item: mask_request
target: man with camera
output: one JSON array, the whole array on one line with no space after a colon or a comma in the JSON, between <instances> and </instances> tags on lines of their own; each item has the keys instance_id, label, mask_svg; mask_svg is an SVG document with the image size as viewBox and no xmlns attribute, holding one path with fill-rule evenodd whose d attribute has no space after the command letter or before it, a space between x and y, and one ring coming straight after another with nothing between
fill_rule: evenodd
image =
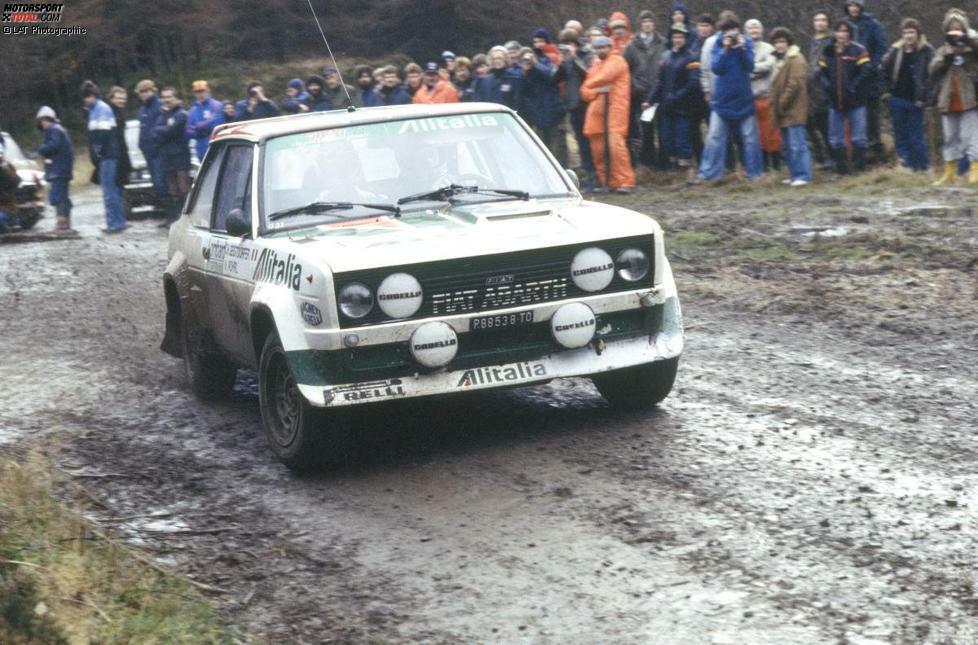
<instances>
[{"instance_id":1,"label":"man with camera","mask_svg":"<svg viewBox=\"0 0 978 645\"><path fill-rule=\"evenodd\" d=\"M754 67L754 54L752 40L744 36L736 19L729 18L720 24L720 35L716 40L710 53L714 80L711 99L711 114L708 134L698 175L694 183L719 179L725 172L728 146L732 133L739 131L743 148L743 160L748 178L755 179L761 176L763 169L763 162L751 83L751 77Z\"/></svg>"},{"instance_id":2,"label":"man with camera","mask_svg":"<svg viewBox=\"0 0 978 645\"><path fill-rule=\"evenodd\" d=\"M944 139L943 154L945 165L944 173L933 185L939 186L954 182L959 161L967 155L971 162L968 180L970 184L978 183L978 103L976 97L976 81L978 77L978 43L971 34L968 18L963 11L952 9L945 16L943 23L945 42L936 52L929 68L932 83L937 91L937 106L942 114L942 127Z\"/></svg>"},{"instance_id":3,"label":"man with camera","mask_svg":"<svg viewBox=\"0 0 978 645\"><path fill-rule=\"evenodd\" d=\"M246 98L241 100L236 104L234 121L245 121L278 116L280 113L278 107L264 95L262 82L258 81L250 81L246 87Z\"/></svg>"},{"instance_id":4,"label":"man with camera","mask_svg":"<svg viewBox=\"0 0 978 645\"><path fill-rule=\"evenodd\" d=\"M565 111L557 85L557 66L552 63L545 50L541 47L524 48L521 55L521 66L524 77L519 105L519 112L527 121L546 146L554 155L563 168L568 164L565 132L562 126ZM541 45L535 36L533 45ZM546 39L549 45L549 34Z\"/></svg>"},{"instance_id":5,"label":"man with camera","mask_svg":"<svg viewBox=\"0 0 978 645\"><path fill-rule=\"evenodd\" d=\"M589 141L583 131L588 104L581 97L581 88L593 59L593 53L589 47L580 43L580 33L572 29L565 29L559 35L559 49L561 56L561 62L556 77L558 84L563 83L563 101L579 150L581 169L585 175L581 186L584 192L592 192L598 184Z\"/></svg>"},{"instance_id":6,"label":"man with camera","mask_svg":"<svg viewBox=\"0 0 978 645\"><path fill-rule=\"evenodd\" d=\"M874 76L871 66L871 59L865 47L853 41L853 27L847 20L839 20L834 27L834 38L831 44L824 49L819 59L819 82L830 99L829 122L829 144L838 174L849 174L849 162L846 146L846 125L848 122L850 139L853 147L852 158L857 171L864 170L867 162L867 98Z\"/></svg>"}]
</instances>

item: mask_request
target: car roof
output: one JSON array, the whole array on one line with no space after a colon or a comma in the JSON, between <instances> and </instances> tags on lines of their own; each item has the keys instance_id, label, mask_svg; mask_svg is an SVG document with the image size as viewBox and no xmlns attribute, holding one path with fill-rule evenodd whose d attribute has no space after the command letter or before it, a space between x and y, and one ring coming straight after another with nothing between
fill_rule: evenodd
<instances>
[{"instance_id":1,"label":"car roof","mask_svg":"<svg viewBox=\"0 0 978 645\"><path fill-rule=\"evenodd\" d=\"M361 108L351 111L345 109L322 112L315 112L224 124L216 127L212 135L212 139L244 139L257 142L270 138L287 134L339 127L406 119L494 112L516 113L501 104L489 103L453 103L451 104L418 104Z\"/></svg>"}]
</instances>

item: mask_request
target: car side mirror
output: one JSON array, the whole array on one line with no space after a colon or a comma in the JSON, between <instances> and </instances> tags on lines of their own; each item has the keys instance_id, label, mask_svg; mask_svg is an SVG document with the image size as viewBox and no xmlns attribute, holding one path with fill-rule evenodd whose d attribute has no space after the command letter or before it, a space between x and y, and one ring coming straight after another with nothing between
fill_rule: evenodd
<instances>
[{"instance_id":1,"label":"car side mirror","mask_svg":"<svg viewBox=\"0 0 978 645\"><path fill-rule=\"evenodd\" d=\"M225 228L228 234L235 237L243 237L252 233L250 221L246 217L242 209L237 208L230 211L226 217Z\"/></svg>"},{"instance_id":2,"label":"car side mirror","mask_svg":"<svg viewBox=\"0 0 978 645\"><path fill-rule=\"evenodd\" d=\"M565 169L566 174L578 191L582 190L581 189L581 184L580 179L576 172L571 169Z\"/></svg>"}]
</instances>

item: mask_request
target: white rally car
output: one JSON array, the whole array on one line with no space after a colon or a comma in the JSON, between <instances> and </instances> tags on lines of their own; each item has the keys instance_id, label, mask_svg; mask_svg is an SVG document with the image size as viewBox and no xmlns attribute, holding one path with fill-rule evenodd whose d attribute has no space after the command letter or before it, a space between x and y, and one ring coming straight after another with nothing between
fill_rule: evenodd
<instances>
[{"instance_id":1,"label":"white rally car","mask_svg":"<svg viewBox=\"0 0 978 645\"><path fill-rule=\"evenodd\" d=\"M335 408L433 395L541 383L563 377L589 376L610 403L632 406L655 405L671 392L684 342L680 304L658 223L643 214L581 199L573 173L563 170L517 114L493 103L386 107L300 115L224 125L215 134L179 222L170 229L169 260L163 277L167 310L163 351L183 359L192 389L203 398L227 394L239 368L257 368L263 425L274 452L291 468L303 469L339 453L351 434L349 417Z\"/></svg>"}]
</instances>

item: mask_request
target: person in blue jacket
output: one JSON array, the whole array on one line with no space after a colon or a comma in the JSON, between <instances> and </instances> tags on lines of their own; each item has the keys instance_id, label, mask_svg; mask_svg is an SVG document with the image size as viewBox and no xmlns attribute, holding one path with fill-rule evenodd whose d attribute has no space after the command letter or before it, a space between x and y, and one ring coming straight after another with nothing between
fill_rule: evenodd
<instances>
[{"instance_id":1,"label":"person in blue jacket","mask_svg":"<svg viewBox=\"0 0 978 645\"><path fill-rule=\"evenodd\" d=\"M882 160L884 150L881 138L881 129L880 118L882 86L882 61L889 47L884 27L874 16L865 10L865 0L845 0L844 7L846 18L853 28L852 40L866 48L870 58L869 77L866 88L866 112L868 147L874 153L876 163Z\"/></svg>"},{"instance_id":2,"label":"person in blue jacket","mask_svg":"<svg viewBox=\"0 0 978 645\"><path fill-rule=\"evenodd\" d=\"M207 80L198 80L193 82L192 89L195 95L195 99L188 114L186 133L189 138L196 141L195 147L198 160L202 160L209 145L211 133L215 127L225 122L222 103L211 97Z\"/></svg>"},{"instance_id":3,"label":"person in blue jacket","mask_svg":"<svg viewBox=\"0 0 978 645\"><path fill-rule=\"evenodd\" d=\"M691 119L695 114L701 98L699 75L700 64L698 55L688 47L688 28L682 23L675 23L669 30L671 49L663 55L656 83L642 107L658 104L657 114L660 148L663 158L683 169L690 169L693 155L691 129Z\"/></svg>"},{"instance_id":4,"label":"person in blue jacket","mask_svg":"<svg viewBox=\"0 0 978 645\"><path fill-rule=\"evenodd\" d=\"M332 103L325 91L326 80L322 76L314 74L307 78L306 83L307 98L301 102L307 108L302 112L311 111L313 112L326 111L333 109Z\"/></svg>"},{"instance_id":5,"label":"person in blue jacket","mask_svg":"<svg viewBox=\"0 0 978 645\"><path fill-rule=\"evenodd\" d=\"M166 198L167 193L166 182L162 167L162 163L156 146L153 132L161 108L155 83L149 79L145 79L136 84L136 90L140 103L138 118L140 124L139 147L145 159L157 199L162 203Z\"/></svg>"},{"instance_id":6,"label":"person in blue jacket","mask_svg":"<svg viewBox=\"0 0 978 645\"><path fill-rule=\"evenodd\" d=\"M690 13L683 3L679 2L675 2L672 6L671 17L672 15L672 25L680 21L687 29L688 34L687 39L687 47L691 50L696 50L700 49L698 45L699 39L698 33L693 25Z\"/></svg>"},{"instance_id":7,"label":"person in blue jacket","mask_svg":"<svg viewBox=\"0 0 978 645\"><path fill-rule=\"evenodd\" d=\"M286 89L286 97L280 104L280 111L284 114L295 114L308 111L308 108L303 104L309 95L301 78L293 78L288 83Z\"/></svg>"},{"instance_id":8,"label":"person in blue jacket","mask_svg":"<svg viewBox=\"0 0 978 645\"><path fill-rule=\"evenodd\" d=\"M818 81L829 99L829 145L839 174L847 174L849 169L846 147L846 124L849 128L849 138L853 147L853 161L857 172L866 167L869 142L867 127L867 101L875 76L871 69L871 59L866 48L852 40L854 30L847 20L839 20L834 27L834 38L823 50L818 61L819 74Z\"/></svg>"},{"instance_id":9,"label":"person in blue jacket","mask_svg":"<svg viewBox=\"0 0 978 645\"><path fill-rule=\"evenodd\" d=\"M45 133L41 144L34 152L34 156L39 155L45 158L45 179L49 185L48 198L56 213L56 229L62 231L71 230L70 221L72 204L69 194L70 182L73 176L74 153L70 138L58 119L54 110L48 106L42 106L37 113L36 118L39 127Z\"/></svg>"},{"instance_id":10,"label":"person in blue jacket","mask_svg":"<svg viewBox=\"0 0 978 645\"><path fill-rule=\"evenodd\" d=\"M116 128L116 118L111 108L100 97L99 87L92 81L87 80L82 83L80 91L85 107L89 112L88 123L88 140L89 154L93 167L92 182L101 185L106 216L106 227L102 229L103 233L112 234L124 231L127 227L121 188L117 182L120 153Z\"/></svg>"},{"instance_id":11,"label":"person in blue jacket","mask_svg":"<svg viewBox=\"0 0 978 645\"><path fill-rule=\"evenodd\" d=\"M480 79L479 86L477 92L480 101L491 102L504 105L514 110L518 108L521 88L523 81L523 73L519 65L513 66L509 65L509 53L503 46L495 46L489 52L490 71L488 75Z\"/></svg>"},{"instance_id":12,"label":"person in blue jacket","mask_svg":"<svg viewBox=\"0 0 978 645\"><path fill-rule=\"evenodd\" d=\"M527 121L546 146L557 158L562 168L568 165L565 134L562 125L565 110L558 88L556 79L558 68L542 50L525 48L521 55L520 63L524 77L519 102L519 112Z\"/></svg>"},{"instance_id":13,"label":"person in blue jacket","mask_svg":"<svg viewBox=\"0 0 978 645\"><path fill-rule=\"evenodd\" d=\"M250 81L246 86L246 98L238 101L235 106L235 122L252 120L279 116L280 112L277 106L264 95L263 84L259 81Z\"/></svg>"},{"instance_id":14,"label":"person in blue jacket","mask_svg":"<svg viewBox=\"0 0 978 645\"><path fill-rule=\"evenodd\" d=\"M720 33L711 52L711 68L715 78L711 100L711 113L708 134L696 182L718 179L723 175L726 163L727 145L732 131L740 132L743 150L743 161L748 178L753 179L760 177L763 170L763 162L751 83L754 60L752 40L744 36L740 29L740 23L734 19L729 19L720 24Z\"/></svg>"},{"instance_id":15,"label":"person in blue jacket","mask_svg":"<svg viewBox=\"0 0 978 645\"><path fill-rule=\"evenodd\" d=\"M191 162L186 131L188 115L175 88L167 86L161 90L161 99L163 106L154 130L155 139L159 149L167 182L168 192L167 217L160 227L168 227L178 219L182 205L190 188L190 175Z\"/></svg>"},{"instance_id":16,"label":"person in blue jacket","mask_svg":"<svg viewBox=\"0 0 978 645\"><path fill-rule=\"evenodd\" d=\"M400 80L397 67L389 65L383 68L383 73L381 87L376 91L379 101L378 105L406 105L412 103L412 98Z\"/></svg>"},{"instance_id":17,"label":"person in blue jacket","mask_svg":"<svg viewBox=\"0 0 978 645\"><path fill-rule=\"evenodd\" d=\"M364 107L372 107L380 105L379 99L375 85L372 67L365 65L358 65L354 71L354 75L357 91L359 92L360 104Z\"/></svg>"}]
</instances>

